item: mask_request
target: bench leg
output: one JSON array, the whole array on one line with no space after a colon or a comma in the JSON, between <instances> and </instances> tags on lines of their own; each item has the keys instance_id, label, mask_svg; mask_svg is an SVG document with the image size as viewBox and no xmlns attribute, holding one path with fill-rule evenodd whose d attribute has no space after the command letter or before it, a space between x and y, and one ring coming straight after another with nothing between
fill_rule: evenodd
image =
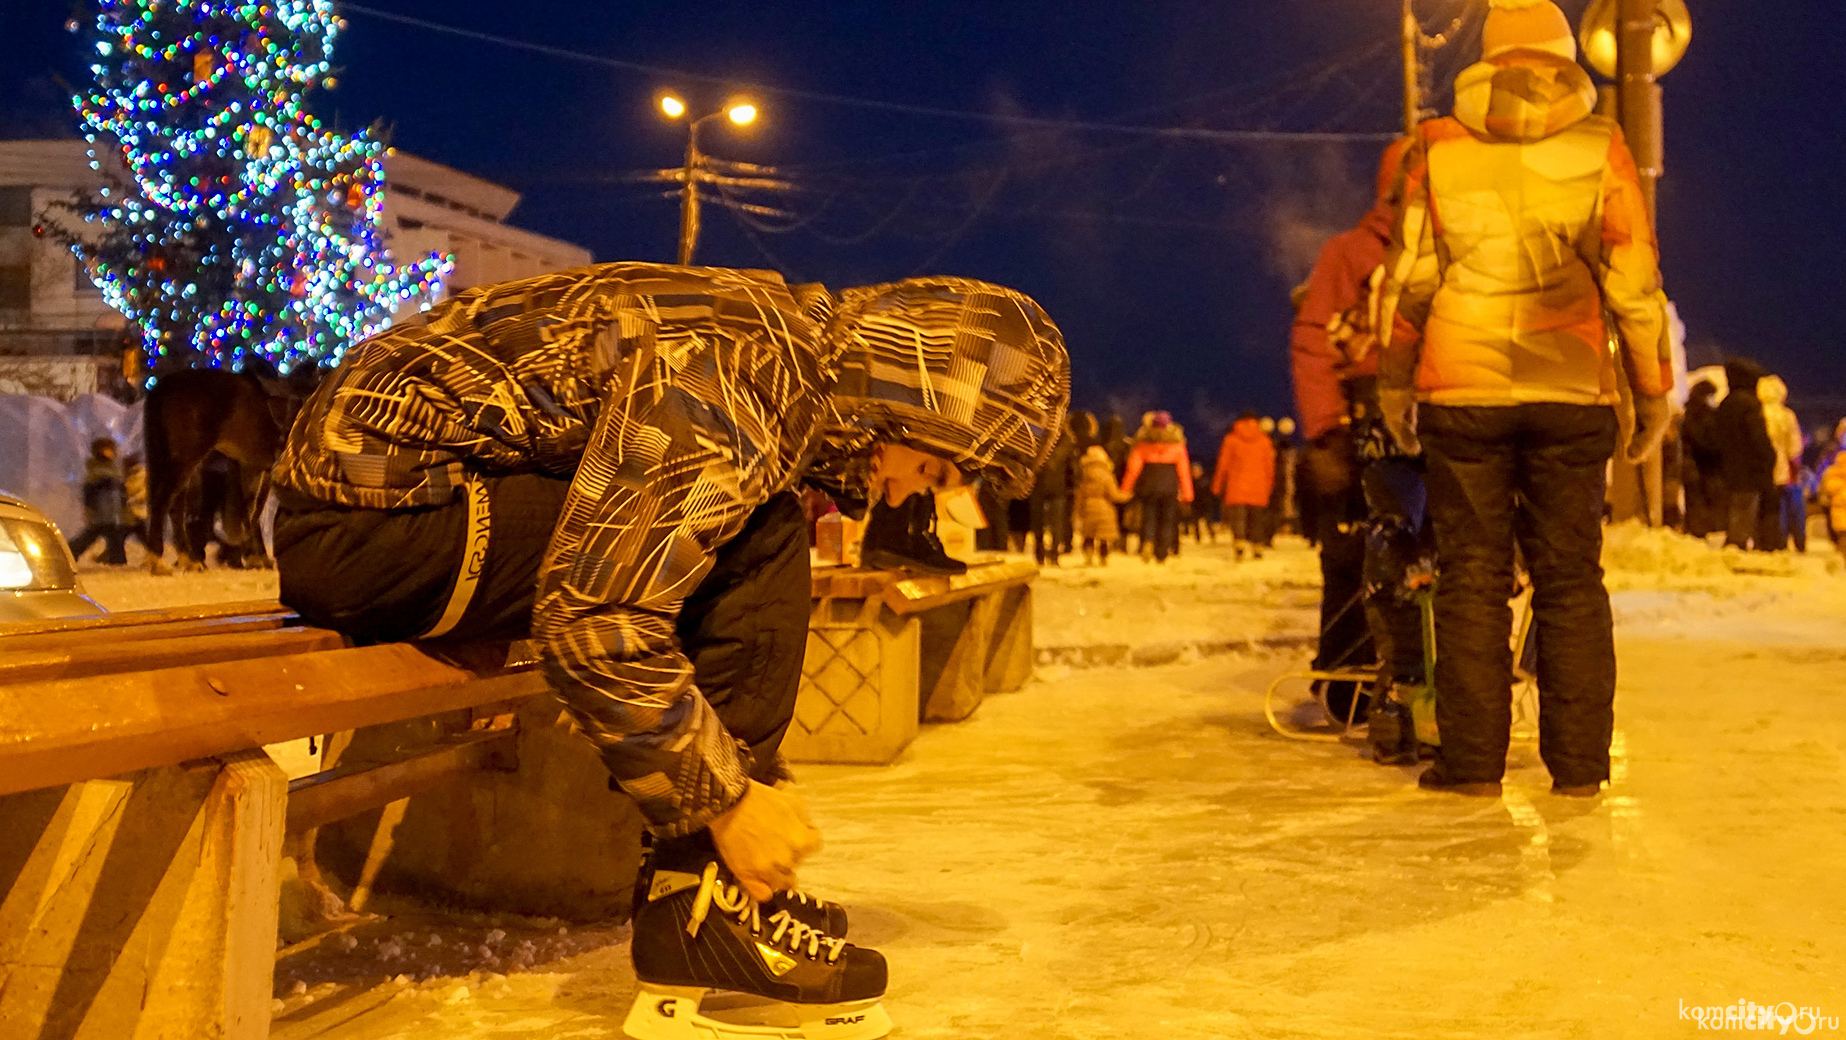
<instances>
[{"instance_id":1,"label":"bench leg","mask_svg":"<svg viewBox=\"0 0 1846 1040\"><path fill-rule=\"evenodd\" d=\"M934 684L927 692L923 710L923 720L929 722L959 721L971 715L987 692L987 659L1004 593L991 593L970 601L965 623L951 636L946 632L933 640L931 629L932 615L952 616L947 608L924 614L924 654L926 659L944 653ZM922 672L929 675L933 661L926 661Z\"/></svg>"},{"instance_id":2,"label":"bench leg","mask_svg":"<svg viewBox=\"0 0 1846 1040\"><path fill-rule=\"evenodd\" d=\"M823 601L811 621L796 708L780 750L791 762L885 764L895 760L917 736L920 626L916 619L894 616L873 599L855 608L843 601Z\"/></svg>"},{"instance_id":3,"label":"bench leg","mask_svg":"<svg viewBox=\"0 0 1846 1040\"><path fill-rule=\"evenodd\" d=\"M261 1040L269 1030L277 920L277 888L287 797L287 777L265 754L259 751L0 798L0 1037L196 1037L208 1040Z\"/></svg>"},{"instance_id":4,"label":"bench leg","mask_svg":"<svg viewBox=\"0 0 1846 1040\"><path fill-rule=\"evenodd\" d=\"M997 618L986 667L986 689L989 693L1017 691L1032 677L1034 665L1034 645L1032 589L1028 584L1007 590Z\"/></svg>"}]
</instances>

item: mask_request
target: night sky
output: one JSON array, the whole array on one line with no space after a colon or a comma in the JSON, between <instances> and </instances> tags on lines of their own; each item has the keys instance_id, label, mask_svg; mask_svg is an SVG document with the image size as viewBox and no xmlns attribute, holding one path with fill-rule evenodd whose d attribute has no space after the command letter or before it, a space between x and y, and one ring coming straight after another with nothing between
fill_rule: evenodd
<instances>
[{"instance_id":1,"label":"night sky","mask_svg":"<svg viewBox=\"0 0 1846 1040\"><path fill-rule=\"evenodd\" d=\"M1240 409L1287 410L1287 290L1305 275L1319 242L1364 212L1381 143L1178 139L1078 124L1389 134L1397 124L1396 0L884 3L584 3L579 0L370 0L369 7L487 34L737 81L735 86L578 62L350 12L337 53L338 87L318 94L316 111L349 129L382 121L396 146L523 190L513 223L589 246L599 260L672 260L678 205L633 175L680 162L685 130L656 115L656 93L670 87L705 112L734 94L749 94L763 114L747 132L709 123L702 142L712 155L774 167L790 190L739 192L738 199L776 211L743 216L708 206L699 262L779 269L837 287L938 272L990 279L1033 294L1064 328L1073 356L1078 406L1173 409L1205 436ZM1785 376L1806 423L1846 412L1846 269L1840 258L1846 223L1846 62L1836 0L1691 0L1697 32L1690 57L1667 78L1668 160L1661 219L1668 288L1688 323L1695 364L1747 353ZM78 84L85 67L63 3L9 0L0 14L0 131L9 137L74 133L54 76ZM1481 0L1418 0L1432 32L1466 14L1455 44L1433 58L1441 107L1454 72L1477 57ZM749 83L902 106L1060 122L956 119L755 89ZM1588 0L1563 0L1574 20Z\"/></svg>"}]
</instances>

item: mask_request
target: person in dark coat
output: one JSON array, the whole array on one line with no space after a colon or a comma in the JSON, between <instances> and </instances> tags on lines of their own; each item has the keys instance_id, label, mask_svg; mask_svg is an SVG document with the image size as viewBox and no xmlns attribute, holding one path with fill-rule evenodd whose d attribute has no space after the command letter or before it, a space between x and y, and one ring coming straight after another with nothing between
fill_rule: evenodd
<instances>
[{"instance_id":1,"label":"person in dark coat","mask_svg":"<svg viewBox=\"0 0 1846 1040\"><path fill-rule=\"evenodd\" d=\"M1115 481L1119 482L1125 474L1132 443L1125 431L1125 422L1119 414L1110 414L1105 422L1100 443L1113 465ZM1117 505L1119 535L1115 547L1118 551L1126 551L1126 534L1131 526L1128 522L1130 510L1136 508L1132 502Z\"/></svg>"},{"instance_id":2,"label":"person in dark coat","mask_svg":"<svg viewBox=\"0 0 1846 1040\"><path fill-rule=\"evenodd\" d=\"M1060 553L1069 550L1071 518L1071 498L1079 479L1078 468L1079 454L1073 434L1067 429L1059 437L1038 479L1028 502L1034 554L1038 563L1059 566Z\"/></svg>"},{"instance_id":3,"label":"person in dark coat","mask_svg":"<svg viewBox=\"0 0 1846 1040\"><path fill-rule=\"evenodd\" d=\"M1712 438L1717 449L1720 473L1726 489L1726 547L1749 548L1756 544L1762 504L1776 494L1774 479L1776 452L1769 435L1762 405L1757 393L1757 383L1766 374L1761 367L1748 359L1736 358L1724 366L1730 390L1713 415Z\"/></svg>"},{"instance_id":4,"label":"person in dark coat","mask_svg":"<svg viewBox=\"0 0 1846 1040\"><path fill-rule=\"evenodd\" d=\"M1680 431L1682 447L1682 477L1685 493L1685 530L1687 534L1701 538L1726 526L1728 502L1723 483L1720 455L1715 433L1716 408L1712 402L1717 393L1716 385L1702 379L1691 388Z\"/></svg>"},{"instance_id":5,"label":"person in dark coat","mask_svg":"<svg viewBox=\"0 0 1846 1040\"><path fill-rule=\"evenodd\" d=\"M100 562L113 565L126 565L125 544L130 528L124 476L116 460L117 444L112 438L96 438L91 444L91 456L86 465L82 494L85 516L85 528L69 543L73 556L80 558L99 538L106 545Z\"/></svg>"}]
</instances>

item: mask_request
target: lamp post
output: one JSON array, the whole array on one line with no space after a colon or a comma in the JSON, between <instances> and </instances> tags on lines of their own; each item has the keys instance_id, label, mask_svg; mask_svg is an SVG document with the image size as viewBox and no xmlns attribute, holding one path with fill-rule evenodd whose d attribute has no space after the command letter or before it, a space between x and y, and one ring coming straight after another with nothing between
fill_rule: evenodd
<instances>
[{"instance_id":1,"label":"lamp post","mask_svg":"<svg viewBox=\"0 0 1846 1040\"><path fill-rule=\"evenodd\" d=\"M702 174L703 157L698 146L699 130L705 123L721 117L729 119L735 126L747 126L755 121L758 111L754 104L743 100L733 100L719 110L690 120L688 124L688 140L684 167L682 172L681 217L677 262L684 267L691 264L695 253L700 224L700 201L697 184ZM684 101L674 95L668 94L661 97L659 104L662 113L668 120L676 120L686 116L688 109Z\"/></svg>"},{"instance_id":2,"label":"lamp post","mask_svg":"<svg viewBox=\"0 0 1846 1040\"><path fill-rule=\"evenodd\" d=\"M1403 0L1401 21L1405 136L1414 136L1421 118L1421 72L1419 51L1422 31L1414 9L1413 0Z\"/></svg>"}]
</instances>

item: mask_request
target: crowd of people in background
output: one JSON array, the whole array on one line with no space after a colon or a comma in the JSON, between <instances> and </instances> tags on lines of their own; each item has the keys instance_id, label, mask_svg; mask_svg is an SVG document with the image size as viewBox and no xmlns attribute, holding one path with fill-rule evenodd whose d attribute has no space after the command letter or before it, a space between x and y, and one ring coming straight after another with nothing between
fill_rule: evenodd
<instances>
[{"instance_id":1,"label":"crowd of people in background","mask_svg":"<svg viewBox=\"0 0 1846 1040\"><path fill-rule=\"evenodd\" d=\"M1259 418L1255 412L1244 412L1223 436L1213 461L1194 455L1184 427L1167 411L1148 411L1131 437L1121 416L1111 415L1101 422L1091 412L1076 411L1029 498L1015 503L987 502L990 525L983 548L1031 551L1041 565L1061 565L1062 556L1080 551L1087 565L1106 565L1110 554L1131 551L1158 565L1180 552L1182 534L1201 542L1215 542L1221 531L1228 534L1237 559L1260 559L1280 532L1312 534L1303 528L1294 470L1299 454L1293 419Z\"/></svg>"},{"instance_id":2,"label":"crowd of people in background","mask_svg":"<svg viewBox=\"0 0 1846 1040\"><path fill-rule=\"evenodd\" d=\"M1787 404L1789 392L1785 382L1749 359L1735 358L1722 367L1695 372L1678 434L1678 475L1683 493L1668 496L1670 503L1683 498L1683 510L1668 509L1668 520L1690 535L1703 538L1723 534L1726 548L1762 552L1807 551L1810 525L1824 525L1829 540L1846 556L1846 470L1837 466L1846 419L1804 434L1797 415Z\"/></svg>"}]
</instances>

